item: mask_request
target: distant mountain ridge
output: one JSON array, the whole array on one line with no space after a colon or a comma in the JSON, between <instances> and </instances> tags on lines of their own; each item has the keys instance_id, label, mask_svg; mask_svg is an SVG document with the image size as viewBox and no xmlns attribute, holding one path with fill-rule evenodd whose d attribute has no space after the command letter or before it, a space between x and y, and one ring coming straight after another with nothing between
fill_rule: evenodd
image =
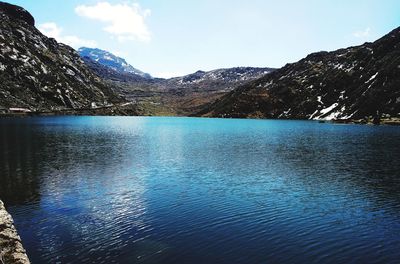
<instances>
[{"instance_id":1,"label":"distant mountain ridge","mask_svg":"<svg viewBox=\"0 0 400 264\"><path fill-rule=\"evenodd\" d=\"M400 116L400 27L375 42L330 52L319 52L311 54L298 62L290 64L256 80L240 86L211 105L207 105L197 114L203 116L226 117L238 117L312 119L335 120L364 119L373 116Z\"/></svg>"},{"instance_id":2,"label":"distant mountain ridge","mask_svg":"<svg viewBox=\"0 0 400 264\"><path fill-rule=\"evenodd\" d=\"M126 60L111 53L107 51L95 48L82 47L77 50L81 57L85 58L86 57L102 65L110 68L119 73L127 74L133 74L147 79L151 79L152 77L150 74L142 72L126 62Z\"/></svg>"},{"instance_id":3,"label":"distant mountain ridge","mask_svg":"<svg viewBox=\"0 0 400 264\"><path fill-rule=\"evenodd\" d=\"M186 75L181 77L177 77L171 78L167 80L168 86L173 87L187 88L208 90L229 91L234 88L238 85L261 77L276 70L272 68L240 67L235 67L233 68L218 69L210 71L198 71L192 74Z\"/></svg>"},{"instance_id":4,"label":"distant mountain ridge","mask_svg":"<svg viewBox=\"0 0 400 264\"><path fill-rule=\"evenodd\" d=\"M275 70L274 68L239 67L211 70L213 71L198 71L194 73L179 77L175 77L167 79L159 78L152 78L150 74L141 71L128 64L124 58L118 57L107 51L103 50L82 47L78 49L79 54L88 66L101 77L107 80L125 82L129 82L133 85L145 82L146 83L156 84L163 89L177 89L192 88L209 90L218 87L218 90L228 90L232 89L237 85L244 82L258 78Z\"/></svg>"},{"instance_id":5,"label":"distant mountain ridge","mask_svg":"<svg viewBox=\"0 0 400 264\"><path fill-rule=\"evenodd\" d=\"M206 72L200 71L184 76L167 79L157 78L148 78L129 72L118 71L87 56L82 56L86 53L81 53L82 58L85 62L97 75L105 80L112 86L114 91L128 100L134 102L145 103L142 111L143 115L157 115L161 114L176 115L187 115L195 113L201 105L210 103L240 85L270 73L276 69L270 68L240 67L214 70ZM149 105L152 108L163 109L148 112Z\"/></svg>"},{"instance_id":6,"label":"distant mountain ridge","mask_svg":"<svg viewBox=\"0 0 400 264\"><path fill-rule=\"evenodd\" d=\"M151 109L156 105L163 109L160 113L165 114L165 108L169 115L183 115L192 114L196 111L200 105L209 103L230 91L239 85L258 78L275 70L271 68L241 67L214 70L206 72L200 71L188 75L166 79L158 78L148 78L130 71L118 70L114 67L115 63L110 63L110 59L113 55L110 52L93 49L80 48L80 53L81 57L89 68L112 86L114 91L128 100L134 102L141 102L146 104L143 111L143 114L159 115L157 111L148 112L146 109L149 104ZM125 65L125 60L122 58L117 58L119 64ZM100 56L105 56L105 59L100 59Z\"/></svg>"}]
</instances>

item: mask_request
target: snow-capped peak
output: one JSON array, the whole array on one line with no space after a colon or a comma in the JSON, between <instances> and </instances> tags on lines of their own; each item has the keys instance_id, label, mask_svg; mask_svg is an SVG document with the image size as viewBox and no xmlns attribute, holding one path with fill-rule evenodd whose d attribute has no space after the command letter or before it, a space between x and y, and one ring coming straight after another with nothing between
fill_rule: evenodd
<instances>
[{"instance_id":1,"label":"snow-capped peak","mask_svg":"<svg viewBox=\"0 0 400 264\"><path fill-rule=\"evenodd\" d=\"M135 68L126 62L125 59L119 57L105 50L82 47L78 49L78 53L79 53L81 57L88 57L93 60L101 64L118 72L135 74L148 79L152 78L149 73L145 73Z\"/></svg>"}]
</instances>

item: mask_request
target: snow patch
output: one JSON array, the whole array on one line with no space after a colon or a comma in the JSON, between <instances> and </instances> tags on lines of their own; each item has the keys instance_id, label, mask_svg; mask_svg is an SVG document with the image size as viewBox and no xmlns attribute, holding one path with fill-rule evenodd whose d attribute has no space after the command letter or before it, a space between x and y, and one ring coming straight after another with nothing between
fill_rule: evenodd
<instances>
[{"instance_id":1,"label":"snow patch","mask_svg":"<svg viewBox=\"0 0 400 264\"><path fill-rule=\"evenodd\" d=\"M319 110L316 110L309 118L310 120L314 119L314 118L319 112Z\"/></svg>"},{"instance_id":2,"label":"snow patch","mask_svg":"<svg viewBox=\"0 0 400 264\"><path fill-rule=\"evenodd\" d=\"M326 108L319 111L320 110L317 110L311 115L309 119L320 120L326 120L330 121L336 119L341 115L342 115L345 110L345 106L344 106L340 109L336 111L332 111L340 104L337 103L335 103L329 107ZM318 112L320 114L317 116Z\"/></svg>"},{"instance_id":3,"label":"snow patch","mask_svg":"<svg viewBox=\"0 0 400 264\"><path fill-rule=\"evenodd\" d=\"M323 116L324 115L328 113L338 106L338 103L335 103L331 105L331 106L321 110L320 112Z\"/></svg>"},{"instance_id":4,"label":"snow patch","mask_svg":"<svg viewBox=\"0 0 400 264\"><path fill-rule=\"evenodd\" d=\"M370 89L374 83L375 82L371 83L363 93L362 95L365 95Z\"/></svg>"},{"instance_id":5,"label":"snow patch","mask_svg":"<svg viewBox=\"0 0 400 264\"><path fill-rule=\"evenodd\" d=\"M322 119L326 120L331 120L338 119L338 118L345 110L345 106L343 106L340 110L333 112L327 116Z\"/></svg>"},{"instance_id":6,"label":"snow patch","mask_svg":"<svg viewBox=\"0 0 400 264\"><path fill-rule=\"evenodd\" d=\"M378 72L372 76L369 80L365 82L366 84L370 82L376 78L379 72Z\"/></svg>"},{"instance_id":7,"label":"snow patch","mask_svg":"<svg viewBox=\"0 0 400 264\"><path fill-rule=\"evenodd\" d=\"M340 63L336 63L338 64L334 64L333 67L335 69L342 70L344 67L344 65Z\"/></svg>"},{"instance_id":8,"label":"snow patch","mask_svg":"<svg viewBox=\"0 0 400 264\"><path fill-rule=\"evenodd\" d=\"M39 82L38 81L36 77L32 76L26 76L27 79L31 80L35 83Z\"/></svg>"},{"instance_id":9,"label":"snow patch","mask_svg":"<svg viewBox=\"0 0 400 264\"><path fill-rule=\"evenodd\" d=\"M25 55L21 55L21 60L24 64L25 66L29 66L31 65L27 62L31 59L29 57Z\"/></svg>"},{"instance_id":10,"label":"snow patch","mask_svg":"<svg viewBox=\"0 0 400 264\"><path fill-rule=\"evenodd\" d=\"M291 108L289 108L289 109L285 111L280 115L279 114L279 118L286 117L287 117L291 110Z\"/></svg>"},{"instance_id":11,"label":"snow patch","mask_svg":"<svg viewBox=\"0 0 400 264\"><path fill-rule=\"evenodd\" d=\"M345 95L344 97L345 91L342 91L340 94L339 99L341 100L345 99Z\"/></svg>"},{"instance_id":12,"label":"snow patch","mask_svg":"<svg viewBox=\"0 0 400 264\"><path fill-rule=\"evenodd\" d=\"M41 67L43 73L46 74L48 73L48 71L45 65L42 64Z\"/></svg>"}]
</instances>

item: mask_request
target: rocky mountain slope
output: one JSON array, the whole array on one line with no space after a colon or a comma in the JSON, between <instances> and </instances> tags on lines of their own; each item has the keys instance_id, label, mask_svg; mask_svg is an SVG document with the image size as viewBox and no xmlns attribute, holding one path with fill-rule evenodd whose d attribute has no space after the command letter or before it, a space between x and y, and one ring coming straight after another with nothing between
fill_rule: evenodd
<instances>
[{"instance_id":1,"label":"rocky mountain slope","mask_svg":"<svg viewBox=\"0 0 400 264\"><path fill-rule=\"evenodd\" d=\"M34 25L34 19L25 9L0 1L0 112L5 112L14 109L24 111L55 111L63 109L74 109L104 107L125 102L122 98L114 93L108 85L88 68L75 50L43 35Z\"/></svg>"},{"instance_id":2,"label":"rocky mountain slope","mask_svg":"<svg viewBox=\"0 0 400 264\"><path fill-rule=\"evenodd\" d=\"M154 83L153 78L146 78L140 75L133 73L122 71L117 70L111 66L107 66L96 61L87 56L83 56L82 59L89 68L100 77L105 80L120 82L139 83Z\"/></svg>"},{"instance_id":3,"label":"rocky mountain slope","mask_svg":"<svg viewBox=\"0 0 400 264\"><path fill-rule=\"evenodd\" d=\"M203 116L226 117L234 117L281 118L338 120L363 119L372 116L400 116L400 28L397 28L382 38L374 42L331 52L320 52L312 54L296 63L290 64L263 77L237 88L214 103L205 106L198 114Z\"/></svg>"},{"instance_id":4,"label":"rocky mountain slope","mask_svg":"<svg viewBox=\"0 0 400 264\"><path fill-rule=\"evenodd\" d=\"M234 89L237 86L259 78L270 73L275 69L269 68L239 67L235 68L219 69L207 72L201 71L181 77L172 78L162 81L161 85L166 93L163 97L162 96L164 104L174 107L179 115L190 115L200 110L203 105L213 102Z\"/></svg>"},{"instance_id":5,"label":"rocky mountain slope","mask_svg":"<svg viewBox=\"0 0 400 264\"><path fill-rule=\"evenodd\" d=\"M142 72L126 62L126 60L115 55L105 50L89 48L85 47L81 47L78 51L81 57L83 58L87 57L88 58L121 74L125 74L127 73L131 75L136 75L142 77L146 79L150 79L152 78L150 74Z\"/></svg>"},{"instance_id":6,"label":"rocky mountain slope","mask_svg":"<svg viewBox=\"0 0 400 264\"><path fill-rule=\"evenodd\" d=\"M271 68L238 67L233 68L219 69L206 72L204 71L198 71L195 73L180 77L173 78L166 80L166 84L168 88L173 89L184 89L214 91L230 91L236 87L236 86L261 77L275 70Z\"/></svg>"},{"instance_id":7,"label":"rocky mountain slope","mask_svg":"<svg viewBox=\"0 0 400 264\"><path fill-rule=\"evenodd\" d=\"M160 90L178 90L182 89L189 90L212 91L229 91L239 85L258 78L273 71L273 68L236 67L236 68L219 69L207 72L203 71L198 71L195 73L184 76L167 79L159 78L153 78L148 74L136 69L125 61L125 59L118 57L107 51L98 49L80 48L78 51L84 61L97 75L106 80L127 83L131 83L132 87L144 85L152 85Z\"/></svg>"}]
</instances>

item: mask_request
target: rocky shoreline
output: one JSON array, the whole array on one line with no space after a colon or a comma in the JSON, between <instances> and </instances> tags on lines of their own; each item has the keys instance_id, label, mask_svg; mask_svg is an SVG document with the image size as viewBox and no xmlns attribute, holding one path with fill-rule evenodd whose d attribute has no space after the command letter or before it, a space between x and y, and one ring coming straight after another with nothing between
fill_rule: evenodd
<instances>
[{"instance_id":1,"label":"rocky shoreline","mask_svg":"<svg viewBox=\"0 0 400 264\"><path fill-rule=\"evenodd\" d=\"M126 116L139 115L136 104L129 102L125 103L107 106L92 108L84 108L74 109L70 108L55 110L34 110L26 109L26 111L0 111L0 117L15 117L38 116L62 116L66 115L75 116L80 116L84 115L93 116ZM17 108L20 109L25 109L23 108Z\"/></svg>"},{"instance_id":2,"label":"rocky shoreline","mask_svg":"<svg viewBox=\"0 0 400 264\"><path fill-rule=\"evenodd\" d=\"M22 244L21 239L18 234L14 225L13 220L10 214L6 210L2 201L0 199L0 264L29 264L30 262L25 250Z\"/></svg>"},{"instance_id":3,"label":"rocky shoreline","mask_svg":"<svg viewBox=\"0 0 400 264\"><path fill-rule=\"evenodd\" d=\"M79 110L69 109L61 111L45 112L14 113L0 113L0 117L23 117L46 116L154 116L152 115L148 115L138 114L138 109L120 108L104 108L99 110L87 109ZM400 126L400 117L394 118L381 118L377 124L371 119L358 119L318 120L309 120L311 121L317 121L321 123L351 124L366 125L379 125ZM308 120L310 119L290 119L293 120ZM258 119L262 119L264 118L254 117L252 118ZM198 117L196 116L190 115L187 117ZM203 118L210 118L205 116L200 117ZM280 120L275 118L271 118L276 120ZM161 115L154 115L157 116L163 116ZM244 119L250 119L248 118L241 118ZM283 120L289 120L287 119L280 119ZM175 117L181 117L180 115Z\"/></svg>"},{"instance_id":4,"label":"rocky shoreline","mask_svg":"<svg viewBox=\"0 0 400 264\"><path fill-rule=\"evenodd\" d=\"M397 117L393 118L383 118L379 119L379 122L373 121L375 120L371 118L361 119L353 120L355 119L343 120L333 120L334 123L348 124L352 124L371 125L382 125L399 126L400 124L400 117Z\"/></svg>"}]
</instances>

